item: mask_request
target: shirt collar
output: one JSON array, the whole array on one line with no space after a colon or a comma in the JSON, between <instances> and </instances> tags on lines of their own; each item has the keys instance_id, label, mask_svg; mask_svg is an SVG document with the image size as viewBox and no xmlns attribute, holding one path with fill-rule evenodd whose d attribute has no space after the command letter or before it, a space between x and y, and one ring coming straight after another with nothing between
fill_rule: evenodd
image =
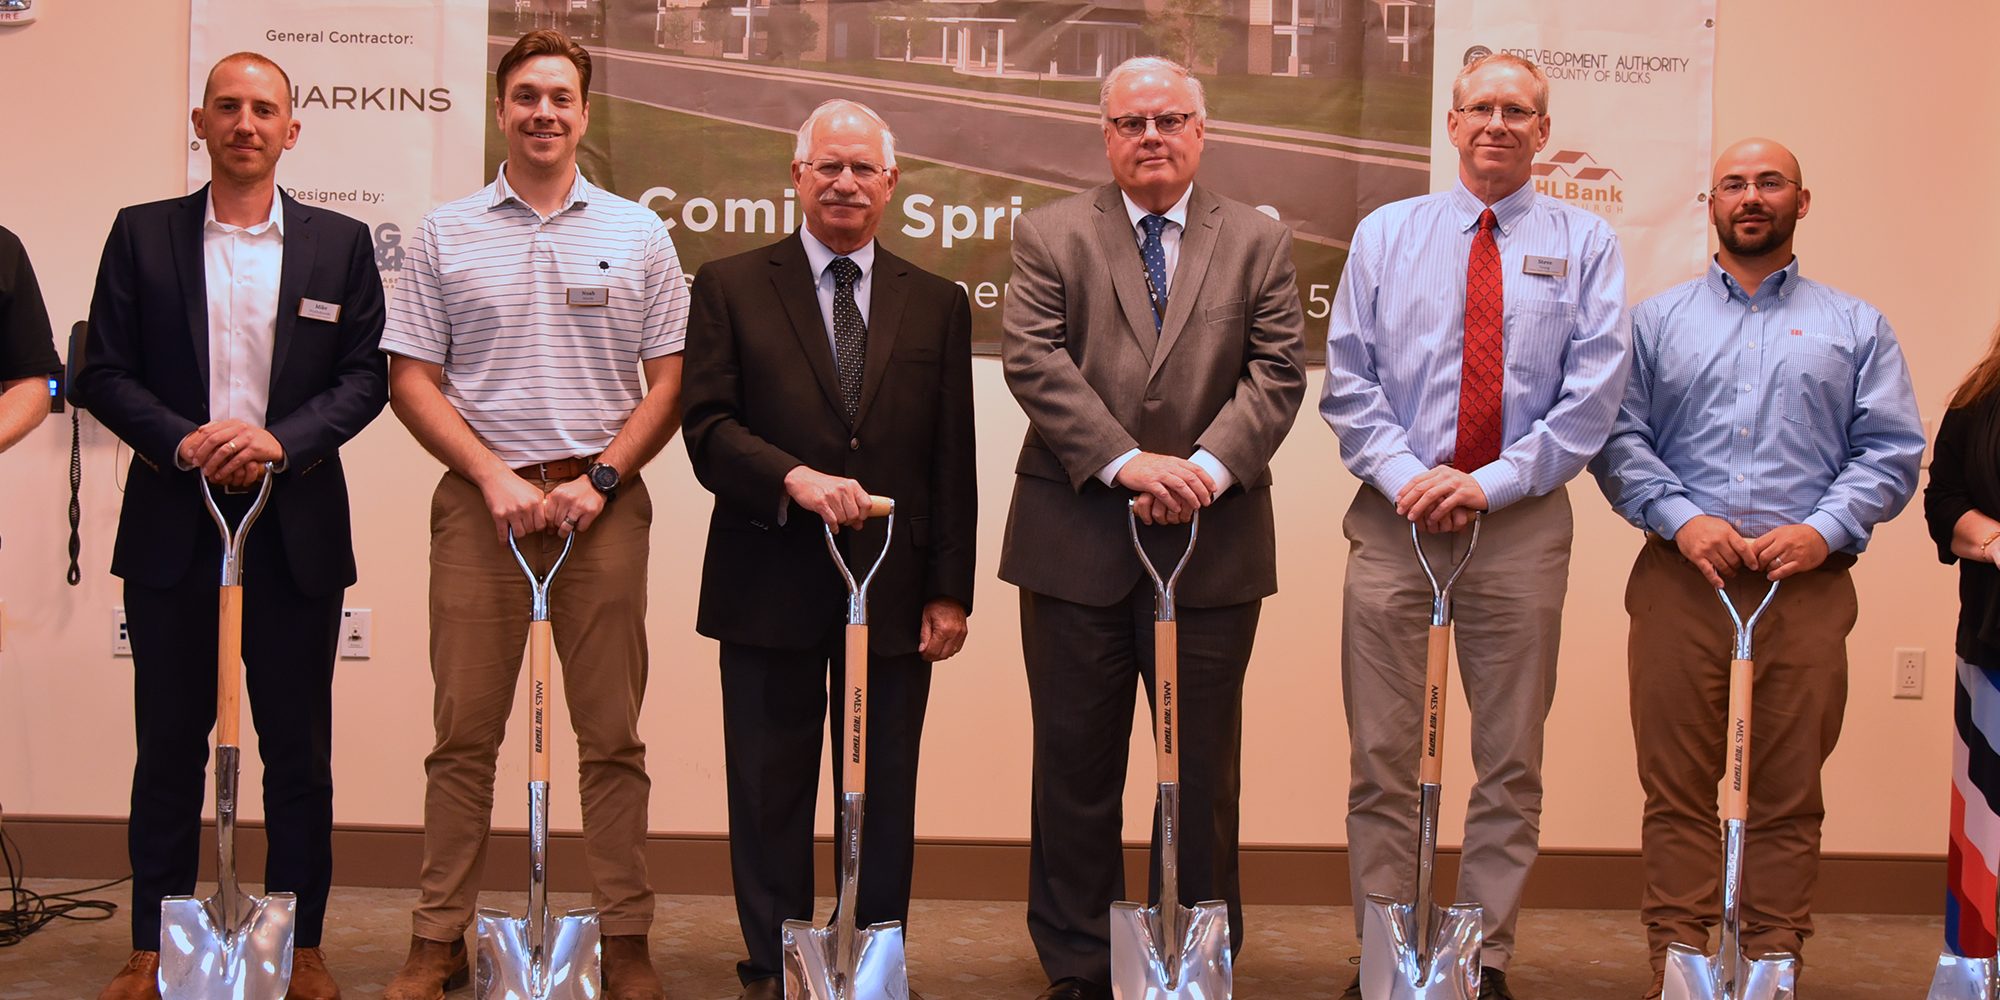
<instances>
[{"instance_id":1,"label":"shirt collar","mask_svg":"<svg viewBox=\"0 0 2000 1000\"><path fill-rule=\"evenodd\" d=\"M1193 188L1191 183L1176 203L1163 213L1158 213L1175 225L1185 230L1189 203ZM1142 219L1151 214L1136 203L1130 196L1121 189L1120 194L1135 232L1139 230Z\"/></svg>"},{"instance_id":2,"label":"shirt collar","mask_svg":"<svg viewBox=\"0 0 2000 1000\"><path fill-rule=\"evenodd\" d=\"M204 231L214 228L224 232L239 230L253 236L260 236L274 228L281 239L284 233L282 202L282 196L274 187L269 217L265 221L246 227L236 227L219 221L215 215L212 184L205 193L203 225Z\"/></svg>"},{"instance_id":3,"label":"shirt collar","mask_svg":"<svg viewBox=\"0 0 2000 1000\"><path fill-rule=\"evenodd\" d=\"M1470 192L1461 179L1456 181L1450 196L1450 204L1462 218L1462 231L1469 231L1475 228L1479 218L1486 208L1491 207L1495 213L1498 230L1504 235L1528 212L1535 202L1536 194L1532 183L1526 183L1503 199L1488 206Z\"/></svg>"},{"instance_id":4,"label":"shirt collar","mask_svg":"<svg viewBox=\"0 0 2000 1000\"><path fill-rule=\"evenodd\" d=\"M533 210L527 203L516 194L507 180L504 160L497 172L489 208L497 208L511 199ZM564 200L564 210L587 204L593 188L578 168L575 173L571 186Z\"/></svg>"},{"instance_id":5,"label":"shirt collar","mask_svg":"<svg viewBox=\"0 0 2000 1000\"><path fill-rule=\"evenodd\" d=\"M876 246L873 239L858 249L845 255L837 254L811 234L808 228L802 225L799 231L812 273L816 282L825 274L832 261L839 256L846 256L860 268L860 280L865 280L871 272Z\"/></svg>"},{"instance_id":6,"label":"shirt collar","mask_svg":"<svg viewBox=\"0 0 2000 1000\"><path fill-rule=\"evenodd\" d=\"M1795 254L1785 267L1769 276L1760 284L1759 295L1774 294L1781 300L1788 299L1798 285L1799 273L1799 261ZM1716 258L1712 257L1705 280L1707 286L1718 298L1726 301L1732 297L1741 297L1747 302L1751 296L1744 295L1740 284L1722 268Z\"/></svg>"}]
</instances>

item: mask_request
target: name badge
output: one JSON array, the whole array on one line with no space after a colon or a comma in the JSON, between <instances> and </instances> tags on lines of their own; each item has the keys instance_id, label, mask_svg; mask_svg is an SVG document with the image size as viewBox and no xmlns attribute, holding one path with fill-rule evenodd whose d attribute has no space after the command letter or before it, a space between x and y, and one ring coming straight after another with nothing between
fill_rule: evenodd
<instances>
[{"instance_id":1,"label":"name badge","mask_svg":"<svg viewBox=\"0 0 2000 1000\"><path fill-rule=\"evenodd\" d=\"M601 287L569 287L567 291L567 302L570 306L589 307L600 307L608 305L608 289Z\"/></svg>"},{"instance_id":2,"label":"name badge","mask_svg":"<svg viewBox=\"0 0 2000 1000\"><path fill-rule=\"evenodd\" d=\"M1567 258L1531 255L1523 255L1523 273L1531 275L1562 277L1567 275L1568 263Z\"/></svg>"},{"instance_id":3,"label":"name badge","mask_svg":"<svg viewBox=\"0 0 2000 1000\"><path fill-rule=\"evenodd\" d=\"M342 305L309 298L302 298L297 316L308 319L329 322L338 322Z\"/></svg>"}]
</instances>

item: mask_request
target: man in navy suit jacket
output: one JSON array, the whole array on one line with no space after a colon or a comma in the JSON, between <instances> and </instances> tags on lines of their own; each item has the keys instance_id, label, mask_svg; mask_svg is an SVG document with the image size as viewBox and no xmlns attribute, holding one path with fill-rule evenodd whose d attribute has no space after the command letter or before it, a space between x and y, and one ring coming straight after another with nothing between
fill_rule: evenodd
<instances>
[{"instance_id":1,"label":"man in navy suit jacket","mask_svg":"<svg viewBox=\"0 0 2000 1000\"><path fill-rule=\"evenodd\" d=\"M384 321L383 294L367 229L358 220L296 202L275 188L275 163L299 137L284 71L264 56L238 52L216 64L192 120L211 157L212 183L193 195L123 209L107 239L90 310L90 336L70 395L134 449L111 568L121 578L133 653L136 744L129 838L133 874L133 957L102 994L103 1000L156 997L161 897L195 889L209 732L215 720L219 543L196 478L206 476L226 517L241 519L268 462L276 475L269 504L249 535L243 569L246 686L265 768L266 891L293 891L299 898L290 998L339 996L318 949L332 867L331 689L342 594L356 579L346 487L337 449L375 418L387 401L386 362L377 348Z\"/></svg>"}]
</instances>

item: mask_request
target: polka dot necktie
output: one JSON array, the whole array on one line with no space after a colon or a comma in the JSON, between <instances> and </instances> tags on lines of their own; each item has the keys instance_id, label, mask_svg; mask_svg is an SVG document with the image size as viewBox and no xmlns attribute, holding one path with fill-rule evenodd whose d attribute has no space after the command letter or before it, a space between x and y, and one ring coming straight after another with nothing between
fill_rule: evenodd
<instances>
[{"instance_id":1,"label":"polka dot necktie","mask_svg":"<svg viewBox=\"0 0 2000 1000\"><path fill-rule=\"evenodd\" d=\"M851 423L856 418L862 385L867 332L866 325L855 300L854 287L861 273L860 267L848 257L836 257L829 266L835 280L835 292L832 312L836 353L836 366L846 419Z\"/></svg>"},{"instance_id":2,"label":"polka dot necktie","mask_svg":"<svg viewBox=\"0 0 2000 1000\"><path fill-rule=\"evenodd\" d=\"M1161 329L1167 294L1167 279L1165 253L1161 235L1169 221L1164 217L1157 215L1146 215L1139 222L1144 231L1144 237L1140 250L1148 281L1148 291L1152 306L1156 335Z\"/></svg>"},{"instance_id":3,"label":"polka dot necktie","mask_svg":"<svg viewBox=\"0 0 2000 1000\"><path fill-rule=\"evenodd\" d=\"M1497 219L1490 207L1481 214L1470 252L1467 275L1463 354L1456 443L1452 465L1468 473L1496 460L1501 452L1503 363L1503 279L1495 232Z\"/></svg>"}]
</instances>

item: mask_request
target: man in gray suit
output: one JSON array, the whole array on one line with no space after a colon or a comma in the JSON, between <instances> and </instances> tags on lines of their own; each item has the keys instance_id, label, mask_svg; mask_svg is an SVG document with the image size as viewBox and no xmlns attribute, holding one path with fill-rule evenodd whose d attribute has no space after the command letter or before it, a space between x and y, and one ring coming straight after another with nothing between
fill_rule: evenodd
<instances>
[{"instance_id":1,"label":"man in gray suit","mask_svg":"<svg viewBox=\"0 0 2000 1000\"><path fill-rule=\"evenodd\" d=\"M1194 186L1206 120L1201 86L1183 67L1162 58L1124 62L1107 76L1102 89L1103 133L1114 182L1022 215L1015 225L1012 278L1004 314L1003 360L1009 387L1028 416L999 574L1021 588L1023 642L1035 728L1029 929L1051 983L1041 1000L1109 1000L1109 904L1124 897L1121 800L1136 685L1152 690L1153 589L1127 539L1126 502L1134 497L1147 524L1182 525L1203 508L1202 538L1177 591L1183 700L1181 901L1223 898L1229 902L1232 945L1241 944L1237 854L1242 686L1262 599L1277 589L1268 461L1291 426L1305 387L1298 356L1303 324L1287 227L1250 208ZM1183 528L1142 531L1154 562L1172 565L1186 539Z\"/></svg>"}]
</instances>

